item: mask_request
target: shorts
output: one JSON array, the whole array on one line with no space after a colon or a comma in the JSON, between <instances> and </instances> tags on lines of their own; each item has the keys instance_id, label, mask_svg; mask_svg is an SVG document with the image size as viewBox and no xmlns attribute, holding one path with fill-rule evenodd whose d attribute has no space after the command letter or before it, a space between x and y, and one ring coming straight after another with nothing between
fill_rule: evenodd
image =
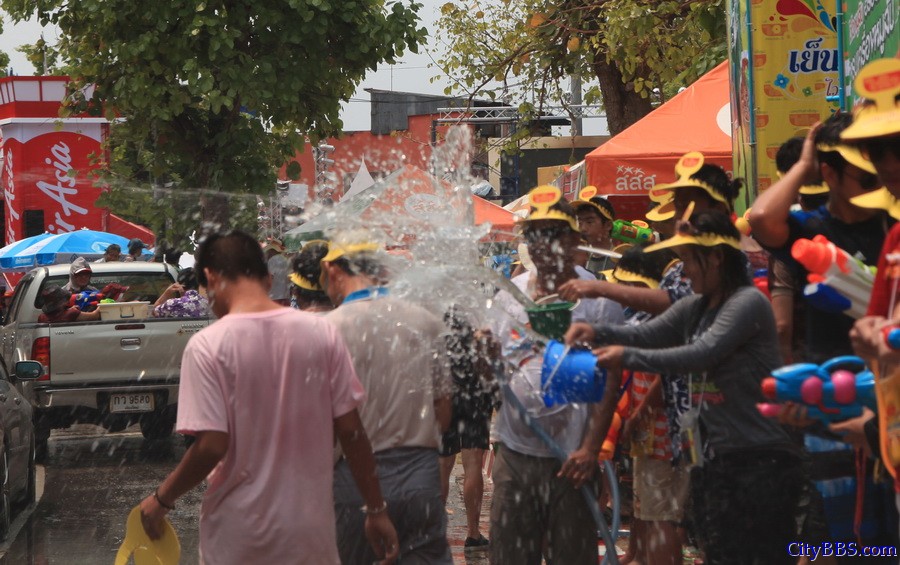
<instances>
[{"instance_id":1,"label":"shorts","mask_svg":"<svg viewBox=\"0 0 900 565\"><path fill-rule=\"evenodd\" d=\"M488 449L490 438L490 420L492 411L490 407L482 408L484 403L476 401L467 403L462 395L456 394L453 399L451 423L447 431L441 437L440 456L445 457L456 455L463 449Z\"/></svg>"},{"instance_id":2,"label":"shorts","mask_svg":"<svg viewBox=\"0 0 900 565\"><path fill-rule=\"evenodd\" d=\"M690 473L681 465L673 466L671 462L646 456L635 456L634 461L634 517L644 521L661 521L682 522L690 486Z\"/></svg>"}]
</instances>

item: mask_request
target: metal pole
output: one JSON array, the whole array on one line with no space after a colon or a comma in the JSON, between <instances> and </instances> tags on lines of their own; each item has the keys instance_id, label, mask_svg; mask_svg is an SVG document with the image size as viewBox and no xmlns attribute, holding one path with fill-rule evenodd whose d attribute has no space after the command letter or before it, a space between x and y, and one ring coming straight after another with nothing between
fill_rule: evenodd
<instances>
[{"instance_id":1,"label":"metal pole","mask_svg":"<svg viewBox=\"0 0 900 565\"><path fill-rule=\"evenodd\" d=\"M571 99L570 101L573 106L580 106L582 103L582 80L580 74L576 74L571 75L570 84ZM573 137L581 136L583 131L581 113L579 112L572 124L571 131Z\"/></svg>"}]
</instances>

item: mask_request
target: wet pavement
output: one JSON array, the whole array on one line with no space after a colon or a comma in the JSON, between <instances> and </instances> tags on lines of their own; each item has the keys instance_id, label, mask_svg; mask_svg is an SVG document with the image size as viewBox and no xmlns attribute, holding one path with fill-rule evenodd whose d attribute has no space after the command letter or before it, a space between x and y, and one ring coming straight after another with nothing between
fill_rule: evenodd
<instances>
[{"instance_id":1,"label":"wet pavement","mask_svg":"<svg viewBox=\"0 0 900 565\"><path fill-rule=\"evenodd\" d=\"M124 538L126 516L174 467L184 453L183 439L178 435L163 441L145 441L139 432L132 431L110 434L95 426L76 426L69 430L55 431L50 441L49 456L45 464L43 496L30 517L0 559L0 565L68 565L113 563L119 546ZM178 501L178 509L169 515L181 541L183 564L197 563L199 507L203 491L201 486Z\"/></svg>"},{"instance_id":2,"label":"wet pavement","mask_svg":"<svg viewBox=\"0 0 900 565\"><path fill-rule=\"evenodd\" d=\"M50 441L49 457L44 465L43 495L31 514L11 540L0 546L0 565L92 565L98 563L112 563L125 534L124 528L128 512L156 487L180 460L185 450L183 438L177 435L162 441L146 441L134 427L119 433L109 434L96 426L80 425L64 431L54 431ZM462 497L462 465L454 466L448 500L448 534L455 565L488 565L488 552L484 550L464 551L464 541L467 534L465 510ZM182 553L181 563L186 565L198 563L199 509L204 487L198 487L180 499L177 510L168 515L180 539ZM486 474L484 500L481 518L482 533L487 536L493 485Z\"/></svg>"}]
</instances>

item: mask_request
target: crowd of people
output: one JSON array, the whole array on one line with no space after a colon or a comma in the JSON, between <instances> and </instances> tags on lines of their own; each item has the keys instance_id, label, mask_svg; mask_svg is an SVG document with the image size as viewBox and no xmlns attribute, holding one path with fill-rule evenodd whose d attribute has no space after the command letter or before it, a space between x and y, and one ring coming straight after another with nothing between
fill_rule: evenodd
<instances>
[{"instance_id":1,"label":"crowd of people","mask_svg":"<svg viewBox=\"0 0 900 565\"><path fill-rule=\"evenodd\" d=\"M615 456L633 477L631 533L624 564L680 564L685 543L698 545L705 563L790 564L807 561L825 543L857 544L858 555L819 557L820 562L854 563L864 546L898 547L899 484L891 478L900 458L882 447L897 439L886 414L871 412L834 424L813 420L802 405L786 403L777 418L761 414L762 380L787 363L820 363L838 355L859 355L878 373L880 390L898 406L900 354L886 343L882 331L900 321L896 298L900 276L900 83L873 79L900 73L900 60L890 60L860 71L888 92L876 92L853 115L837 113L802 138L787 141L777 160L782 177L759 196L749 212L750 235L737 230L734 204L742 184L695 152L680 158L674 181L654 187L647 219L659 241L612 251L613 205L590 189L569 203L555 186L530 191L530 213L518 226L528 256L506 286L485 301L486 316L473 316L462 307L439 313L394 293L386 251L369 239L340 237L306 243L289 261L279 240L260 242L243 232L207 236L196 251L196 288L181 280L173 293L203 293L216 322L192 338L183 356L177 430L197 438L173 472L141 503L142 523L152 539L162 535L162 522L183 494L207 479L200 521L202 562L451 563L445 507L451 468L462 459L469 550L488 550L492 564L597 564L598 530L594 508L607 505L610 476L600 476L598 459ZM822 311L803 301L808 272L789 252L796 241L820 235L878 272L866 316L856 320L842 312ZM532 302L571 301L571 323L561 338L568 346L592 348L603 393L599 401L547 405L544 354L548 338L531 326ZM491 447L496 453L489 532L479 526L483 491L482 458ZM768 269L767 294L752 279L760 263ZM615 450L607 446L617 414L623 422ZM80 268L73 265L73 283L83 285Z\"/></svg>"}]
</instances>

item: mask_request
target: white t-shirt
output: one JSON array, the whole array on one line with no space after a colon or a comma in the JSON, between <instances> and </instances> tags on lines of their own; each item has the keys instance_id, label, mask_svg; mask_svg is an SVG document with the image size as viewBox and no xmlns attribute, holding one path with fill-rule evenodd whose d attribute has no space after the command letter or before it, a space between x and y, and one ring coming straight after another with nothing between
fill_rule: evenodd
<instances>
[{"instance_id":1,"label":"white t-shirt","mask_svg":"<svg viewBox=\"0 0 900 565\"><path fill-rule=\"evenodd\" d=\"M228 314L190 339L182 359L177 426L178 432L219 431L229 433L229 447L226 455L207 478L208 484L200 510L200 550L202 562L212 564L279 563L339 563L336 545L332 461L334 419L355 409L365 396L345 346L336 329L324 319L288 308L280 308L258 313Z\"/></svg>"},{"instance_id":2,"label":"white t-shirt","mask_svg":"<svg viewBox=\"0 0 900 565\"><path fill-rule=\"evenodd\" d=\"M500 291L494 299L493 308L498 308L501 314L493 317L492 331L501 343L503 356L512 366L520 368L511 376L510 386L532 416L566 452L572 452L580 446L589 416L590 406L586 404L574 404L556 405L551 408L545 407L541 394L541 369L543 362L543 350L534 354L532 341L520 328L528 326L528 317L524 307L505 291ZM521 419L516 409L507 402L503 402L497 421L497 431L501 442L508 448L523 454L540 457L556 457L550 450ZM572 321L596 324L622 324L624 320L622 307L616 302L602 298L598 299L582 299L573 311ZM527 294L530 279L536 275L530 271L513 278L511 282ZM575 266L578 279L595 280L595 276L581 267Z\"/></svg>"}]
</instances>

